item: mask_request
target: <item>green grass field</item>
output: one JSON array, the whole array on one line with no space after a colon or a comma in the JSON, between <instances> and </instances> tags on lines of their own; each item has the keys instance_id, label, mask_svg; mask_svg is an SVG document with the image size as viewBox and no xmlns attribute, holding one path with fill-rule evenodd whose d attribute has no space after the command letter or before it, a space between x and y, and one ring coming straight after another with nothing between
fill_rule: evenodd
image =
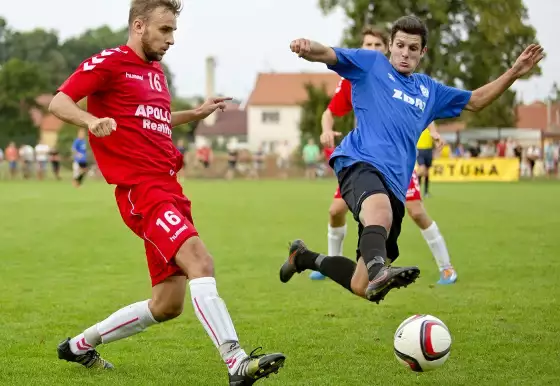
<instances>
[{"instance_id":1,"label":"green grass field","mask_svg":"<svg viewBox=\"0 0 560 386\"><path fill-rule=\"evenodd\" d=\"M257 182L189 181L184 189L193 201L196 226L216 259L218 288L228 306L243 345L249 350L262 345L266 351L283 351L287 356L286 367L277 375L257 384L272 385L559 385L560 373L560 313L559 309L560 239L560 183L476 184L433 184L433 196L425 204L446 238L460 282L450 287L433 286L439 276L429 251L417 228L406 218L401 239L401 264L419 264L423 274L415 285L390 293L379 306L354 297L332 282L312 282L302 274L286 285L278 281L278 270L286 255L288 241L301 236L312 248L326 250L327 209L336 186L334 180L325 181ZM227 385L227 369L194 314L189 298L182 317L149 329L146 333L99 348L101 353L117 366L114 372L90 372L80 366L57 360L56 344L67 336L72 336L121 307L151 296L142 242L124 226L116 209L111 186L88 180L82 190L74 190L68 182L1 182L0 195L2 219L0 226L0 385ZM446 322L454 340L449 361L437 371L418 375L403 368L392 353L392 336L401 321L414 313L431 313ZM356 242L354 222L344 249L353 258Z\"/></svg>"}]
</instances>

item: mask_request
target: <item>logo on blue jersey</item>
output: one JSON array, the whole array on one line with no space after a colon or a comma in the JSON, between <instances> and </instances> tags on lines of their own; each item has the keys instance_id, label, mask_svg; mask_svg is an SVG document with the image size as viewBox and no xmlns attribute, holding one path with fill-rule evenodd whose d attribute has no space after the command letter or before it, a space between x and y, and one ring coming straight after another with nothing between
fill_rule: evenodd
<instances>
[{"instance_id":1,"label":"logo on blue jersey","mask_svg":"<svg viewBox=\"0 0 560 386\"><path fill-rule=\"evenodd\" d=\"M395 89L394 90L393 98L401 100L420 109L422 111L424 111L426 104L424 101L419 98L414 98L409 96L401 90ZM427 88L425 92L428 92Z\"/></svg>"}]
</instances>

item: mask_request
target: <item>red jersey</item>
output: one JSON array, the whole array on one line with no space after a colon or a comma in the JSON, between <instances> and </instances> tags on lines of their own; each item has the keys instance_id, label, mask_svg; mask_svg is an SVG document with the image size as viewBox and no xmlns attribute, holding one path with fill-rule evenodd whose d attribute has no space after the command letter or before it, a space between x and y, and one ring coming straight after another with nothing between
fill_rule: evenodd
<instances>
[{"instance_id":1,"label":"red jersey","mask_svg":"<svg viewBox=\"0 0 560 386\"><path fill-rule=\"evenodd\" d=\"M329 104L328 108L332 113L335 116L341 117L352 111L351 90L351 83L347 79L341 78L334 95Z\"/></svg>"},{"instance_id":2,"label":"red jersey","mask_svg":"<svg viewBox=\"0 0 560 386\"><path fill-rule=\"evenodd\" d=\"M58 90L69 96L75 103L87 96L87 111L97 118L111 117L117 122L117 129L108 136L99 138L90 133L89 138L91 147L99 168L107 183L122 186L132 186L141 182L175 175L182 165L183 157L173 144L171 136L171 98L166 79L159 62L146 62L127 46L121 46L117 48L105 50L84 61Z\"/></svg>"},{"instance_id":3,"label":"red jersey","mask_svg":"<svg viewBox=\"0 0 560 386\"><path fill-rule=\"evenodd\" d=\"M331 159L330 158L335 149L335 147L326 147L323 149L324 155L324 156L327 161Z\"/></svg>"}]
</instances>

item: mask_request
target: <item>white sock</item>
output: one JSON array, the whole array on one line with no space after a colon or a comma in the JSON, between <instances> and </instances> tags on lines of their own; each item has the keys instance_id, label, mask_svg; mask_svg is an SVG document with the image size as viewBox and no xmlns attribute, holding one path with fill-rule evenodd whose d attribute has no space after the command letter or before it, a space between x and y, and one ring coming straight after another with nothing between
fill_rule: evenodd
<instances>
[{"instance_id":1,"label":"white sock","mask_svg":"<svg viewBox=\"0 0 560 386\"><path fill-rule=\"evenodd\" d=\"M343 243L346 233L347 229L347 225L340 227L332 227L329 223L328 228L328 256L343 256Z\"/></svg>"},{"instance_id":2,"label":"white sock","mask_svg":"<svg viewBox=\"0 0 560 386\"><path fill-rule=\"evenodd\" d=\"M229 313L224 302L218 295L215 278L210 277L192 279L189 283L192 301L195 312L199 320L219 351L228 368L229 374L234 374L243 360L248 356L241 348L239 344L239 340Z\"/></svg>"},{"instance_id":3,"label":"white sock","mask_svg":"<svg viewBox=\"0 0 560 386\"><path fill-rule=\"evenodd\" d=\"M148 307L149 300L145 300L125 307L115 312L106 319L87 329L81 334L71 339L70 344L71 351L75 354L80 355L102 343L108 343L134 335L157 323Z\"/></svg>"},{"instance_id":4,"label":"white sock","mask_svg":"<svg viewBox=\"0 0 560 386\"><path fill-rule=\"evenodd\" d=\"M445 241L439 230L436 223L432 221L432 223L426 230L420 230L429 247L437 264L440 271L447 269L452 267L450 262L450 258L449 253L447 249Z\"/></svg>"}]
</instances>

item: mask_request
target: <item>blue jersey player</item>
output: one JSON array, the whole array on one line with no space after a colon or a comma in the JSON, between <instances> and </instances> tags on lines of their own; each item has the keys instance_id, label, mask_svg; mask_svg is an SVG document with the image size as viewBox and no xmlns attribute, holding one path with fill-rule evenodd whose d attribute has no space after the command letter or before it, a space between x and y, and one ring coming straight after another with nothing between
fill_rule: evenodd
<instances>
[{"instance_id":1,"label":"blue jersey player","mask_svg":"<svg viewBox=\"0 0 560 386\"><path fill-rule=\"evenodd\" d=\"M72 145L73 163L73 180L74 186L79 187L83 183L83 179L88 171L86 137L86 133L84 129L79 129L78 134L74 141Z\"/></svg>"},{"instance_id":2,"label":"blue jersey player","mask_svg":"<svg viewBox=\"0 0 560 386\"><path fill-rule=\"evenodd\" d=\"M491 103L512 85L514 81L526 74L543 58L543 49L537 44L529 45L511 68L496 80L472 92L446 86L425 75L413 73L427 49L428 32L424 23L415 16L405 16L395 22L391 31L390 58L375 50L331 48L306 39L294 40L290 45L292 52L309 61L324 63L352 84L352 102L358 126L346 136L330 157L330 164L335 170L343 198L359 224L358 264L342 256L327 256L310 251L300 239L290 245L289 257L280 270L280 280L287 283L294 274L308 269L319 271L356 295L378 303L391 289L406 286L414 282L420 273L418 267L394 267L389 265L400 255L397 241L400 233L406 193L416 160L416 144L422 131L435 119L458 117L463 110L479 111ZM439 141L439 136L435 134L434 140Z\"/></svg>"}]
</instances>

